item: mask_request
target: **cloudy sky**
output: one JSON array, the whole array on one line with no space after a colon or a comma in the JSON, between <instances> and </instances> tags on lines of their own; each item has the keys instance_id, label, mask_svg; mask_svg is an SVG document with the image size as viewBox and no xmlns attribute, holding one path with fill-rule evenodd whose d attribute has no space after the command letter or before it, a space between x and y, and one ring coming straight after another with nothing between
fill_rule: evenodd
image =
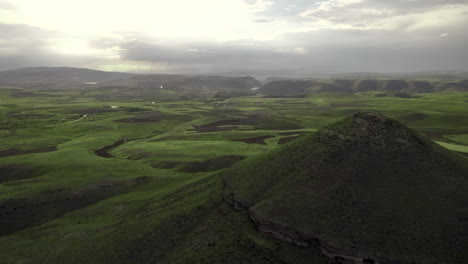
<instances>
[{"instance_id":1,"label":"cloudy sky","mask_svg":"<svg viewBox=\"0 0 468 264\"><path fill-rule=\"evenodd\" d=\"M306 75L315 73L364 72L402 72L468 70L468 0L232 0L18 0L0 0L0 70L34 66L69 66L118 71L203 74L208 73L274 75Z\"/></svg>"}]
</instances>

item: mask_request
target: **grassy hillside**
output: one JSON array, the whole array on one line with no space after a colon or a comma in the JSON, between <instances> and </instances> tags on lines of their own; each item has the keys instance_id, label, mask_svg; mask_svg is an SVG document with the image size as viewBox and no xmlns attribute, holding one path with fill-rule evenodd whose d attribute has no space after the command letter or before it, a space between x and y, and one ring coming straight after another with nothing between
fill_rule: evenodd
<instances>
[{"instance_id":1,"label":"grassy hillside","mask_svg":"<svg viewBox=\"0 0 468 264\"><path fill-rule=\"evenodd\" d=\"M425 139L403 125L382 115L363 113L326 127L312 135L305 136L273 151L241 162L223 172L225 196L238 208L248 208L250 214L262 231L281 239L303 245L319 245L328 254L345 258L372 259L382 263L461 263L467 256L464 249L468 242L465 236L459 236L467 227L465 219L468 215L466 203L468 196L467 174L468 168L464 159Z\"/></svg>"},{"instance_id":2,"label":"grassy hillside","mask_svg":"<svg viewBox=\"0 0 468 264\"><path fill-rule=\"evenodd\" d=\"M0 177L0 263L129 263L147 260L171 263L247 263L304 263L305 259L318 259L314 263L324 263L328 260L317 250L297 248L258 233L245 212L236 212L221 201L218 171L247 158L276 149L286 142L293 142L344 117L359 111L372 111L381 112L404 123L433 140L459 147L467 146L468 118L466 111L468 96L465 92L448 91L441 93L420 94L415 98L381 96L381 92L343 93L318 93L298 98L266 98L236 93L211 91L197 92L115 86L97 88L57 90L29 89L9 86L0 88Z\"/></svg>"}]
</instances>

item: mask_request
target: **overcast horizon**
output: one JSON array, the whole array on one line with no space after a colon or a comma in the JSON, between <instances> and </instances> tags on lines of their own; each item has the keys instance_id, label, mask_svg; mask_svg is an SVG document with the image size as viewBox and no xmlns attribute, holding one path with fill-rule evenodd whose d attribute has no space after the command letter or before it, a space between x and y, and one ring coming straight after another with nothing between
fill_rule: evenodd
<instances>
[{"instance_id":1,"label":"overcast horizon","mask_svg":"<svg viewBox=\"0 0 468 264\"><path fill-rule=\"evenodd\" d=\"M109 1L18 0L12 1L0 0L0 70L41 66L55 67L60 66L89 68L98 70L145 73L203 74L234 74L298 76L311 74L355 72L389 72L394 73L436 71L468 71L468 0L414 0L410 1L356 0L328 0L322 1L286 0L208 0L190 1L186 0L160 1L135 0Z\"/></svg>"}]
</instances>

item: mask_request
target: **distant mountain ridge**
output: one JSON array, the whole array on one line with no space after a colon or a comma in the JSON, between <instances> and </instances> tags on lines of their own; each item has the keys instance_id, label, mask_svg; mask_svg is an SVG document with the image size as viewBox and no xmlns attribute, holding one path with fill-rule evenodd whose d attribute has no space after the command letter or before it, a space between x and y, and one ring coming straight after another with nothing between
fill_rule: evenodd
<instances>
[{"instance_id":1,"label":"distant mountain ridge","mask_svg":"<svg viewBox=\"0 0 468 264\"><path fill-rule=\"evenodd\" d=\"M259 87L262 83L250 76L238 77L232 77L208 75L195 76L175 75L140 75L138 76L134 76L127 80L128 84L137 88L150 89L155 87L173 90L182 90L205 91L209 92L222 91L250 91L250 88Z\"/></svg>"},{"instance_id":2,"label":"distant mountain ridge","mask_svg":"<svg viewBox=\"0 0 468 264\"><path fill-rule=\"evenodd\" d=\"M247 76L233 77L229 76L207 75L152 74L140 74L120 72L108 72L81 68L63 67L31 67L19 69L0 71L0 86L7 87L15 87L33 89L69 89L78 88L82 89L109 86L124 86L141 89L158 89L162 87L171 90L183 90L213 92L248 92L253 90L257 93L272 95L291 95L326 92L349 92L382 91L411 93L437 92L449 89L460 91L468 91L468 73L420 73L416 75L408 74L393 75L361 73L342 74L324 78L268 78L263 84L253 77Z\"/></svg>"},{"instance_id":3,"label":"distant mountain ridge","mask_svg":"<svg viewBox=\"0 0 468 264\"><path fill-rule=\"evenodd\" d=\"M301 80L288 79L284 80L273 80L261 86L257 91L260 93L275 95L282 95L305 94L317 92L347 92L351 93L372 91L393 92L402 92L411 94L418 93L423 93L438 92L450 89L460 91L468 91L468 79L445 81L447 80L417 80L395 79L341 79L335 78L333 79L323 79Z\"/></svg>"},{"instance_id":4,"label":"distant mountain ridge","mask_svg":"<svg viewBox=\"0 0 468 264\"><path fill-rule=\"evenodd\" d=\"M82 88L92 88L106 86L127 86L135 88L152 89L160 89L161 87L173 90L216 91L248 91L252 88L262 85L259 81L252 77L247 76L243 77L232 77L209 75L190 76L186 75L152 74L139 74L116 72L107 72L81 68L61 67L33 67L4 71L0 71L0 86L39 89L59 89Z\"/></svg>"},{"instance_id":5,"label":"distant mountain ridge","mask_svg":"<svg viewBox=\"0 0 468 264\"><path fill-rule=\"evenodd\" d=\"M416 80L426 80L430 79L435 80L445 80L447 81L452 80L468 79L468 71L427 71L425 72L392 73L364 72L333 73L323 74L318 73L304 74L300 77L292 77L277 75L274 77L271 76L264 78L264 83L277 80L308 80L331 79L393 79Z\"/></svg>"},{"instance_id":6,"label":"distant mountain ridge","mask_svg":"<svg viewBox=\"0 0 468 264\"><path fill-rule=\"evenodd\" d=\"M341 78L364 79L371 79L375 78L384 79L402 79L409 80L428 79L451 80L464 79L468 78L468 71L428 71L424 72L420 72L398 73L375 73L357 72L351 73L331 74L328 78Z\"/></svg>"},{"instance_id":7,"label":"distant mountain ridge","mask_svg":"<svg viewBox=\"0 0 468 264\"><path fill-rule=\"evenodd\" d=\"M108 72L81 68L63 67L31 67L29 68L16 69L14 70L0 71L0 85L5 86L19 86L23 88L30 88L49 89L60 88L83 87L101 83L130 78L136 74L117 72Z\"/></svg>"}]
</instances>

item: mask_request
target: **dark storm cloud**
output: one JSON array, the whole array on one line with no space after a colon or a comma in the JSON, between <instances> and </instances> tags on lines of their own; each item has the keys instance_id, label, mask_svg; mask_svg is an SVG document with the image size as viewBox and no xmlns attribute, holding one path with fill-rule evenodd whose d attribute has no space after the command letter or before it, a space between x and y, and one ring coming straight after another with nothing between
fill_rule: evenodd
<instances>
[{"instance_id":1,"label":"dark storm cloud","mask_svg":"<svg viewBox=\"0 0 468 264\"><path fill-rule=\"evenodd\" d=\"M96 61L95 57L84 56L80 56L64 55L56 54L36 53L34 54L24 54L1 56L0 63L0 71L3 70L31 67L37 67L41 66L56 67L66 66L77 67L82 67L82 66Z\"/></svg>"},{"instance_id":2,"label":"dark storm cloud","mask_svg":"<svg viewBox=\"0 0 468 264\"><path fill-rule=\"evenodd\" d=\"M235 42L219 44L205 43L194 43L190 45L178 46L163 43L155 44L137 41L118 44L122 49L122 57L128 60L137 61L150 61L174 66L176 71L200 72L204 70L212 73L228 72L275 73L280 72L284 74L330 72L360 72L364 71L391 72L466 69L468 65L468 53L462 52L468 45L468 36L462 32L454 32L449 35L450 39L439 37L438 32L426 32L417 36L413 33L389 32L372 32L356 30L331 30L327 31L289 34L284 36L294 46L278 46L273 41L252 44L239 42Z\"/></svg>"},{"instance_id":3,"label":"dark storm cloud","mask_svg":"<svg viewBox=\"0 0 468 264\"><path fill-rule=\"evenodd\" d=\"M46 30L39 28L22 24L12 24L0 23L0 32L3 32L0 36L1 39L6 40L22 39L39 38L42 36L49 36L55 33L52 31Z\"/></svg>"},{"instance_id":4,"label":"dark storm cloud","mask_svg":"<svg viewBox=\"0 0 468 264\"><path fill-rule=\"evenodd\" d=\"M0 36L0 70L34 66L55 66L80 65L94 61L96 58L80 56L74 56L57 54L50 50L50 41L47 40L61 35L57 32L20 24L0 24L0 32L2 33Z\"/></svg>"},{"instance_id":5,"label":"dark storm cloud","mask_svg":"<svg viewBox=\"0 0 468 264\"><path fill-rule=\"evenodd\" d=\"M402 0L394 0L390 1L386 0L366 0L362 3L372 7L374 6L377 7L389 7L402 10L407 9L421 9L443 5L458 4L467 4L466 0L418 0L414 1Z\"/></svg>"},{"instance_id":6,"label":"dark storm cloud","mask_svg":"<svg viewBox=\"0 0 468 264\"><path fill-rule=\"evenodd\" d=\"M444 5L465 4L468 2L465 0L417 0L413 1L403 0L394 0L390 1L386 0L364 0L360 1L334 0L324 0L322 1L316 1L304 3L302 6L306 8L313 8L321 5L322 4L334 4L347 6L352 7L379 8L389 8L402 11L408 11L423 10L429 8L433 8Z\"/></svg>"},{"instance_id":7,"label":"dark storm cloud","mask_svg":"<svg viewBox=\"0 0 468 264\"><path fill-rule=\"evenodd\" d=\"M467 68L468 53L464 53L460 52L468 45L468 42L465 35L451 35L458 40L452 41L432 35L416 37L410 33L392 32L361 32L357 31L337 32L331 31L312 36L309 47L311 54L316 54L315 58L319 60L323 66L331 70L360 72L361 71L398 72L409 72L435 70L450 70ZM330 40L339 37L343 43L338 43Z\"/></svg>"},{"instance_id":8,"label":"dark storm cloud","mask_svg":"<svg viewBox=\"0 0 468 264\"><path fill-rule=\"evenodd\" d=\"M3 32L0 36L0 53L2 56L11 57L17 55L33 55L39 55L45 52L47 48L47 44L44 40L45 37L52 37L56 34L54 32L30 26L19 24L0 24L0 32ZM5 64L3 59L1 64Z\"/></svg>"},{"instance_id":9,"label":"dark storm cloud","mask_svg":"<svg viewBox=\"0 0 468 264\"><path fill-rule=\"evenodd\" d=\"M336 69L340 71L369 71L392 72L463 69L468 68L468 53L464 51L468 45L468 37L462 30L454 31L449 35L450 39L440 38L437 31L412 32L382 31L343 30L339 31L331 30L308 34L292 34L287 38L308 46L310 58L320 61L323 66L328 65L328 69Z\"/></svg>"},{"instance_id":10,"label":"dark storm cloud","mask_svg":"<svg viewBox=\"0 0 468 264\"><path fill-rule=\"evenodd\" d=\"M97 51L112 50L120 54L120 61L104 61L105 64L133 62L145 64L165 65L167 70L176 73L232 73L274 75L306 75L310 73L339 72L402 72L452 70L468 70L468 35L466 31L468 15L460 15L468 10L468 3L464 0L436 0L402 1L364 0L360 1L344 0L309 1L303 0L277 0L266 9L247 19L249 27L262 28L266 31L285 24L294 32L298 26L297 33L285 33L271 36L270 40L257 40L253 38L243 40L218 42L170 41L147 36L145 32L113 32L118 37L87 39L91 47ZM25 25L0 24L0 69L4 69L43 65L50 66L75 66L98 65L104 59L91 56L74 56L62 54L53 49L55 39L63 38L63 33L43 29ZM458 4L464 4L464 8L454 7L448 12L445 8ZM438 10L446 10L438 17ZM257 0L249 0L251 4L256 4ZM6 2L0 0L0 8ZM429 12L431 17L424 16Z\"/></svg>"},{"instance_id":11,"label":"dark storm cloud","mask_svg":"<svg viewBox=\"0 0 468 264\"><path fill-rule=\"evenodd\" d=\"M16 9L16 6L10 2L6 1L2 1L0 0L0 9L12 10Z\"/></svg>"},{"instance_id":12,"label":"dark storm cloud","mask_svg":"<svg viewBox=\"0 0 468 264\"><path fill-rule=\"evenodd\" d=\"M381 0L364 0L360 1L346 0L326 0L322 1L318 1L309 5L303 9L300 15L305 17L323 19L335 22L344 23L358 23L363 21L367 23L374 20L381 20L390 17L421 13L421 12L434 11L441 7L459 4L467 4L467 0L421 0L417 1L397 0L393 1Z\"/></svg>"},{"instance_id":13,"label":"dark storm cloud","mask_svg":"<svg viewBox=\"0 0 468 264\"><path fill-rule=\"evenodd\" d=\"M268 45L237 42L219 44L205 43L194 43L190 45L178 46L170 44L154 44L135 41L136 42L123 43L119 46L123 49L121 56L126 60L139 61L149 61L159 63L164 63L179 68L179 71L184 70L188 70L198 72L202 69L213 72L240 71L262 71L262 69L270 70L272 68L283 69L296 67L290 63L302 64L303 57L298 54L278 52Z\"/></svg>"}]
</instances>

